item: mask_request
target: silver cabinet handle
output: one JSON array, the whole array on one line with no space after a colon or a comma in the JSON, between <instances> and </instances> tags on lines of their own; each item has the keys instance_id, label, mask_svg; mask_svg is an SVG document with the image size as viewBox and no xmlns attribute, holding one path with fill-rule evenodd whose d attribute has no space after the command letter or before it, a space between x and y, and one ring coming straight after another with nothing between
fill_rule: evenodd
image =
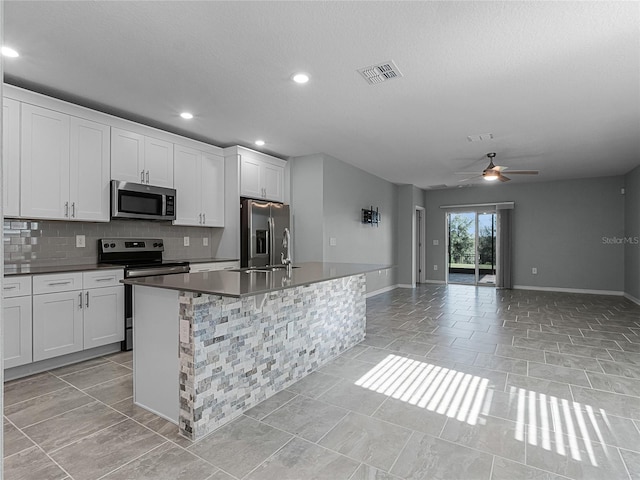
<instances>
[{"instance_id":1,"label":"silver cabinet handle","mask_svg":"<svg viewBox=\"0 0 640 480\"><path fill-rule=\"evenodd\" d=\"M140 182L143 183L144 183L144 170L141 171Z\"/></svg>"},{"instance_id":2,"label":"silver cabinet handle","mask_svg":"<svg viewBox=\"0 0 640 480\"><path fill-rule=\"evenodd\" d=\"M102 278L97 278L93 280L97 282L102 282L115 280L115 277L106 277Z\"/></svg>"},{"instance_id":3,"label":"silver cabinet handle","mask_svg":"<svg viewBox=\"0 0 640 480\"><path fill-rule=\"evenodd\" d=\"M202 224L202 213L200 213L199 216L199 224Z\"/></svg>"},{"instance_id":4,"label":"silver cabinet handle","mask_svg":"<svg viewBox=\"0 0 640 480\"><path fill-rule=\"evenodd\" d=\"M72 202L71 207L71 217L74 218L75 218L75 202Z\"/></svg>"},{"instance_id":5,"label":"silver cabinet handle","mask_svg":"<svg viewBox=\"0 0 640 480\"><path fill-rule=\"evenodd\" d=\"M65 202L64 209L65 207L65 211L64 216L67 217L69 216L69 202Z\"/></svg>"},{"instance_id":6,"label":"silver cabinet handle","mask_svg":"<svg viewBox=\"0 0 640 480\"><path fill-rule=\"evenodd\" d=\"M71 281L63 281L59 282L49 282L48 285L50 286L63 285L67 285L71 284Z\"/></svg>"},{"instance_id":7,"label":"silver cabinet handle","mask_svg":"<svg viewBox=\"0 0 640 480\"><path fill-rule=\"evenodd\" d=\"M205 224L206 222L206 213L203 213L202 216L202 224Z\"/></svg>"},{"instance_id":8,"label":"silver cabinet handle","mask_svg":"<svg viewBox=\"0 0 640 480\"><path fill-rule=\"evenodd\" d=\"M15 285L11 286L5 286L4 285L3 290L13 290L17 288L19 288Z\"/></svg>"},{"instance_id":9,"label":"silver cabinet handle","mask_svg":"<svg viewBox=\"0 0 640 480\"><path fill-rule=\"evenodd\" d=\"M82 292L80 292L79 295L79 308L82 309L83 307L82 296Z\"/></svg>"},{"instance_id":10,"label":"silver cabinet handle","mask_svg":"<svg viewBox=\"0 0 640 480\"><path fill-rule=\"evenodd\" d=\"M87 290L86 295L86 308L89 308L89 293Z\"/></svg>"},{"instance_id":11,"label":"silver cabinet handle","mask_svg":"<svg viewBox=\"0 0 640 480\"><path fill-rule=\"evenodd\" d=\"M146 183L149 184L149 170L147 170L146 175Z\"/></svg>"}]
</instances>

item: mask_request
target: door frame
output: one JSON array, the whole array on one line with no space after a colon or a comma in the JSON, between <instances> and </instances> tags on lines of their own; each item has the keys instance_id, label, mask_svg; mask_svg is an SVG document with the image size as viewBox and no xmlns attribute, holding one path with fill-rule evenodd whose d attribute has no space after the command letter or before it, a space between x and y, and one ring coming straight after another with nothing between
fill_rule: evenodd
<instances>
[{"instance_id":1,"label":"door frame","mask_svg":"<svg viewBox=\"0 0 640 480\"><path fill-rule=\"evenodd\" d=\"M413 216L413 236L412 243L413 247L412 260L412 283L415 287L416 284L425 282L426 248L425 240L426 236L426 224L425 220L426 214L426 210L424 207L416 206Z\"/></svg>"}]
</instances>

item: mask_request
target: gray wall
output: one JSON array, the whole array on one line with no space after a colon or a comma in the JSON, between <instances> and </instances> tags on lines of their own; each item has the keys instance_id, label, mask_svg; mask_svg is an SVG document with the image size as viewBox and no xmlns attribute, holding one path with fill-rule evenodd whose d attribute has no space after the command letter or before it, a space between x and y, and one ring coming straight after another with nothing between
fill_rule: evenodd
<instances>
[{"instance_id":1,"label":"gray wall","mask_svg":"<svg viewBox=\"0 0 640 480\"><path fill-rule=\"evenodd\" d=\"M108 223L101 223L5 219L4 224L4 261L6 266L13 264L36 263L40 265L55 265L60 263L73 264L93 263L97 261L97 240L106 237L122 237L163 238L165 246L164 259L191 259L210 258L216 256L222 228L188 227L173 226L168 222L161 222L114 220ZM76 248L76 235L85 235L86 248ZM190 247L183 247L184 236L190 236ZM203 246L203 238L207 238L209 245Z\"/></svg>"},{"instance_id":2,"label":"gray wall","mask_svg":"<svg viewBox=\"0 0 640 480\"><path fill-rule=\"evenodd\" d=\"M322 261L324 255L323 244L324 222L323 187L323 155L313 155L309 156L296 158L294 162L289 161L291 178L295 178L290 187L292 203L295 207L292 212L292 231L294 240L292 254L295 262Z\"/></svg>"},{"instance_id":3,"label":"gray wall","mask_svg":"<svg viewBox=\"0 0 640 480\"><path fill-rule=\"evenodd\" d=\"M397 187L393 184L327 155L291 158L291 195L294 223L294 261L319 261L349 263L395 264L396 203ZM394 270L367 274L367 293L395 284ZM380 209L382 221L378 227L361 224L361 210L372 205ZM330 246L330 238L336 238L336 246Z\"/></svg>"},{"instance_id":4,"label":"gray wall","mask_svg":"<svg viewBox=\"0 0 640 480\"><path fill-rule=\"evenodd\" d=\"M624 290L626 294L632 297L637 301L640 301L640 246L634 242L640 237L640 165L627 174L624 179L625 189L625 235L627 242L624 246L624 261L625 267L624 286Z\"/></svg>"},{"instance_id":5,"label":"gray wall","mask_svg":"<svg viewBox=\"0 0 640 480\"><path fill-rule=\"evenodd\" d=\"M515 201L513 222L513 284L517 286L595 290L622 292L624 288L624 245L605 244L603 237L622 237L624 233L624 196L620 193L624 184L624 176L524 184L513 183L469 188L427 191L425 197L427 208L427 280L445 281L445 214L440 205L450 205ZM532 266L538 269L538 275L531 274ZM432 246L435 239L439 240L439 246ZM433 270L433 264L438 264L438 271Z\"/></svg>"}]
</instances>

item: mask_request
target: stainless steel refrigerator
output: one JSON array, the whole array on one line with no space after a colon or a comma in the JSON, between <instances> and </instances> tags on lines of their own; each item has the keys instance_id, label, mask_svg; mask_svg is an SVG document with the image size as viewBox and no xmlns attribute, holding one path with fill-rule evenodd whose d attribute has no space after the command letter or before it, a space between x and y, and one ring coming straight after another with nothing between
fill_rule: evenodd
<instances>
[{"instance_id":1,"label":"stainless steel refrigerator","mask_svg":"<svg viewBox=\"0 0 640 480\"><path fill-rule=\"evenodd\" d=\"M289 206L279 203L247 199L243 199L241 203L241 267L260 267L268 265L281 265L281 253L286 254L286 250L283 246L284 228L290 228Z\"/></svg>"}]
</instances>

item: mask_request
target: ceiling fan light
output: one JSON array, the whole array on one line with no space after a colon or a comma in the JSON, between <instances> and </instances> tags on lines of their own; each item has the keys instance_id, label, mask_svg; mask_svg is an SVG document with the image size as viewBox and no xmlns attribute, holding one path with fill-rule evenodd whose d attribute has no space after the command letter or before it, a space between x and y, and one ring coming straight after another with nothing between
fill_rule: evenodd
<instances>
[{"instance_id":1,"label":"ceiling fan light","mask_svg":"<svg viewBox=\"0 0 640 480\"><path fill-rule=\"evenodd\" d=\"M483 175L484 180L491 181L499 180L498 179L499 177L500 176L492 173L488 173Z\"/></svg>"}]
</instances>

